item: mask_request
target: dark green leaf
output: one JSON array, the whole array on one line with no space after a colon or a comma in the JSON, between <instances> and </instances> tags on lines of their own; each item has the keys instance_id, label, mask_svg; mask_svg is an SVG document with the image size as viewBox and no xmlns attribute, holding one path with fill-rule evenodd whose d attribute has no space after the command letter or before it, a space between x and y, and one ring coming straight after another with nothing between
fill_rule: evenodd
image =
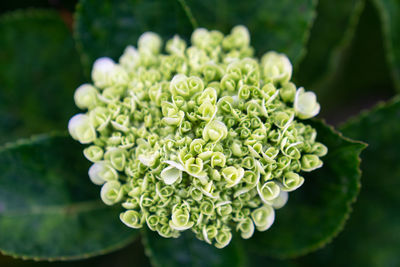
<instances>
[{"instance_id":1,"label":"dark green leaf","mask_svg":"<svg viewBox=\"0 0 400 267\"><path fill-rule=\"evenodd\" d=\"M385 266L400 266L400 215L399 211L400 203L400 196L399 192L400 184L400 98L396 97L392 102L379 105L371 111L364 113L345 124L341 129L347 135L367 142L369 146L362 155L362 169L363 173L362 180L363 185L358 200L354 206L354 211L344 231L336 238L334 242L322 250L310 255L301 261L306 267L310 263L327 266L362 266L366 267Z\"/></svg>"},{"instance_id":2,"label":"dark green leaf","mask_svg":"<svg viewBox=\"0 0 400 267\"><path fill-rule=\"evenodd\" d=\"M396 0L373 0L380 14L385 41L386 47L387 58L391 65L392 71L392 76L395 84L398 90L400 90L400 15L399 17L400 9L400 2Z\"/></svg>"},{"instance_id":3,"label":"dark green leaf","mask_svg":"<svg viewBox=\"0 0 400 267\"><path fill-rule=\"evenodd\" d=\"M307 88L314 91L318 94L318 99L321 105L321 115L330 121L335 122L342 121L349 117L349 114L357 114L360 109L368 107L380 99L386 99L394 94L394 87L391 82L390 73L390 69L385 59L384 46L382 36L381 26L379 23L379 17L375 8L368 0L359 19L359 21L351 45L342 50L340 54L336 58L337 62L336 66L328 76L319 83L314 84Z\"/></svg>"},{"instance_id":4,"label":"dark green leaf","mask_svg":"<svg viewBox=\"0 0 400 267\"><path fill-rule=\"evenodd\" d=\"M260 254L249 252L247 252L247 254L248 262L247 267L257 267L261 266L272 267L297 267L296 263L292 260L283 260L260 255Z\"/></svg>"},{"instance_id":5,"label":"dark green leaf","mask_svg":"<svg viewBox=\"0 0 400 267\"><path fill-rule=\"evenodd\" d=\"M297 82L303 86L311 87L322 80L325 76L331 73L338 63L337 58L342 50L347 46L352 38L361 12L364 4L364 0L341 0L337 1L325 0L319 0L317 8L317 17L311 30L309 40L307 46L307 54L300 65L297 73L295 73Z\"/></svg>"},{"instance_id":6,"label":"dark green leaf","mask_svg":"<svg viewBox=\"0 0 400 267\"><path fill-rule=\"evenodd\" d=\"M253 249L264 255L281 258L292 257L307 253L323 246L338 234L342 229L350 213L352 204L357 196L360 185L359 154L365 147L364 143L357 142L344 137L322 122L316 121L311 124L316 128L318 133L317 140L327 145L329 151L327 156L323 158L324 166L320 169L303 175L307 181L300 189L290 193L288 204L276 213L275 221L272 227L265 232L256 232L252 238L244 242L245 246Z\"/></svg>"},{"instance_id":7,"label":"dark green leaf","mask_svg":"<svg viewBox=\"0 0 400 267\"><path fill-rule=\"evenodd\" d=\"M293 1L289 0L282 0L278 1L270 0L245 1L235 0L225 0L221 1L207 0L200 1L192 0L186 0L185 2L190 9L198 26L221 30L225 33L228 33L232 27L238 24L242 24L248 27L251 33L252 44L255 48L258 55L261 55L267 51L271 50L275 50L286 53L294 65L297 63L303 55L305 42L307 40L310 28L314 19L316 1L310 0Z\"/></svg>"},{"instance_id":8,"label":"dark green leaf","mask_svg":"<svg viewBox=\"0 0 400 267\"><path fill-rule=\"evenodd\" d=\"M82 53L82 60L87 71L91 69L92 64L94 60L100 57L106 56L118 59L122 54L127 45L136 45L138 37L145 31L152 31L158 33L164 38L171 37L175 34L187 36L192 32L192 27L183 10L177 0L157 0L151 1L129 0L118 0L114 1L108 0L103 1L89 0L82 0L77 8L76 23L75 29L78 46Z\"/></svg>"},{"instance_id":9,"label":"dark green leaf","mask_svg":"<svg viewBox=\"0 0 400 267\"><path fill-rule=\"evenodd\" d=\"M160 236L156 233L148 230L143 231L145 249L146 253L153 265L153 266L172 267L180 266L195 267L220 267L227 266L231 267L240 266L244 266L246 260L244 257L242 248L240 242L234 242L239 240L233 239L231 243L226 247L222 249L218 249L204 242L197 239L192 232L188 231L181 232L181 237L176 239L172 238L167 239Z\"/></svg>"},{"instance_id":10,"label":"dark green leaf","mask_svg":"<svg viewBox=\"0 0 400 267\"><path fill-rule=\"evenodd\" d=\"M49 7L49 1L45 0L22 0L18 1L1 1L0 4L0 12L13 11L11 10L26 8L30 8L34 7L38 8L38 7L42 8L46 8Z\"/></svg>"},{"instance_id":11,"label":"dark green leaf","mask_svg":"<svg viewBox=\"0 0 400 267\"><path fill-rule=\"evenodd\" d=\"M59 262L45 261L41 261L23 260L0 254L0 266L5 267L89 267L110 267L108 266L115 267L125 266L138 267L149 267L151 266L148 258L145 254L141 242L138 238L136 241L129 245L123 248L107 254L86 259L81 259L78 261L75 260Z\"/></svg>"},{"instance_id":12,"label":"dark green leaf","mask_svg":"<svg viewBox=\"0 0 400 267\"><path fill-rule=\"evenodd\" d=\"M208 0L204 1L164 0L149 1L127 0L109 1L82 0L78 7L76 29L77 40L82 52L84 65L88 70L96 58L103 56L109 56L115 59L121 55L125 47L130 44L136 45L138 37L145 31L153 31L159 33L164 39L178 34L189 40L193 27L199 26L220 30L227 34L233 26L239 24L244 24L250 29L252 36L252 43L259 54L272 49L287 53L293 63L297 63L303 53L303 46L307 38L309 29L314 17L315 0L292 1L286 0L277 2L272 0L264 1L214 1Z\"/></svg>"},{"instance_id":13,"label":"dark green leaf","mask_svg":"<svg viewBox=\"0 0 400 267\"><path fill-rule=\"evenodd\" d=\"M123 225L119 220L119 209L108 207L100 201L99 188L91 183L87 175L88 165L81 155L82 147L70 138L62 136L39 136L32 140L22 141L8 146L0 151L0 251L5 254L28 259L62 260L84 258L105 253L121 247L132 241L138 233Z\"/></svg>"},{"instance_id":14,"label":"dark green leaf","mask_svg":"<svg viewBox=\"0 0 400 267\"><path fill-rule=\"evenodd\" d=\"M6 141L14 140L20 137L27 137L32 134L40 133L58 129L65 129L69 119L76 111L73 99L73 93L75 89L82 81L82 73L78 56L75 50L72 36L68 29L57 13L50 11L30 10L10 13L0 18L0 144Z\"/></svg>"}]
</instances>

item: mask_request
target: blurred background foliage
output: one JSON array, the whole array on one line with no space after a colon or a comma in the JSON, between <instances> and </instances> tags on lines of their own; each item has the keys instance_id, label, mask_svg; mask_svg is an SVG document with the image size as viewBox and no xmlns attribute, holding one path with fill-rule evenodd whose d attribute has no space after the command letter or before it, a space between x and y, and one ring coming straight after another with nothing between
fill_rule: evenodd
<instances>
[{"instance_id":1,"label":"blurred background foliage","mask_svg":"<svg viewBox=\"0 0 400 267\"><path fill-rule=\"evenodd\" d=\"M212 27L216 25L226 32L232 25L243 23L250 28L255 46L260 53L270 49L281 49L289 55L294 64L294 79L297 85L316 92L322 107L320 117L337 126L346 136L369 143L369 147L362 156L362 189L352 215L342 233L324 248L308 255L289 260L276 260L252 254L247 263L252 266L400 266L400 219L398 209L400 205L400 195L396 192L400 184L400 123L400 101L395 96L399 89L398 75L400 63L400 19L399 15L400 2L393 0L350 0L288 1L293 3L290 9L284 3L281 8L276 8L273 1L176 1L175 8L165 10L162 1L146 1L145 8L138 10L131 9L125 3L136 3L141 1L99 1L84 0L85 5L80 7L80 23L73 25L77 1L49 0L23 0L19 1L1 1L0 6L0 50L0 143L55 129L65 129L68 120L75 111L72 98L73 92L78 85L87 80L88 69L95 58L104 55L118 57L126 45L135 42L138 36L132 35L130 26L145 30L160 28L162 36L168 36L177 31L184 36L192 31L191 24ZM43 262L25 261L0 255L0 266L150 266L150 261L145 255L143 247L139 239L131 245L109 254L75 262ZM53 10L56 16L39 21L35 20L22 22L14 19L22 16L19 10L36 8ZM382 104L370 111L345 123L350 118L382 101L387 101L394 97L388 104ZM184 14L197 19L186 21L172 20L165 24L167 18L179 18ZM193 11L193 15L182 9L182 3L186 3ZM263 32L265 28L274 33L271 38ZM73 37L74 25L76 29L76 46ZM131 16L136 19L132 25ZM14 106L19 100L20 106Z\"/></svg>"}]
</instances>

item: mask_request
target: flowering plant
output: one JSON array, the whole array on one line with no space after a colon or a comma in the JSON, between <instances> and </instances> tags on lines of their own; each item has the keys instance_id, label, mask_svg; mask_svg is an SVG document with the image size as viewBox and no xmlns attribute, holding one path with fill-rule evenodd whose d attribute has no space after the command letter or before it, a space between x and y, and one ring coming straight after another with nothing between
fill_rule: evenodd
<instances>
[{"instance_id":1,"label":"flowering plant","mask_svg":"<svg viewBox=\"0 0 400 267\"><path fill-rule=\"evenodd\" d=\"M318 114L320 108L314 93L305 91L291 83L292 65L285 55L274 52L267 52L259 63L253 56L254 49L250 45L250 34L245 26L236 26L225 38L221 32L197 28L191 36L192 46L188 47L185 41L176 35L165 43L167 54L161 54L162 42L159 36L150 32L143 33L138 40L138 49L128 46L117 64L110 58L100 58L95 61L92 71L93 84L83 84L75 92L76 106L89 112L75 115L70 121L68 126L71 136L83 144L92 144L84 150L85 158L94 163L89 170L89 176L93 183L102 185L101 198L105 204L112 205L121 202L126 211L120 214L121 221L129 227L137 229L145 225L163 237L179 237L181 231L191 229L199 239L220 248L227 246L232 238L232 228L240 232L242 238L248 239L253 235L255 228L260 231L266 231L274 222L275 210L285 206L289 193L303 185L304 179L298 172L310 172L322 166L320 158L326 155L328 147L316 141L317 133L314 128L301 122Z\"/></svg>"},{"instance_id":2,"label":"flowering plant","mask_svg":"<svg viewBox=\"0 0 400 267\"><path fill-rule=\"evenodd\" d=\"M397 125L400 103L398 96L334 128L320 118L337 125L378 93L370 88L392 89L398 85L398 48L396 14L400 6L392 1L376 0L364 4L364 0L331 2L327 1L267 1L121 0L110 1L80 0L76 7L56 1L48 2L54 10L34 9L9 12L0 16L0 213L0 253L24 260L68 261L80 259L82 265L197 266L268 266L294 265L377 266L398 265L399 231L397 184L400 129ZM0 266L33 264L0 256ZM377 33L377 15L382 17L385 47ZM384 61L383 52L387 53L389 61ZM80 262L62 263L77 266ZM394 95L388 89L384 96Z\"/></svg>"}]
</instances>

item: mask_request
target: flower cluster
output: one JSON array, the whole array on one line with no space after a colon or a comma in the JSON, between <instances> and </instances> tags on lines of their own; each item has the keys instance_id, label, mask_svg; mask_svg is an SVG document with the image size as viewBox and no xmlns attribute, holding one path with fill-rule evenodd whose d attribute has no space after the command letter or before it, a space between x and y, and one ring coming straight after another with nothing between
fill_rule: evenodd
<instances>
[{"instance_id":1,"label":"flower cluster","mask_svg":"<svg viewBox=\"0 0 400 267\"><path fill-rule=\"evenodd\" d=\"M177 35L168 41L162 54L162 39L152 32L145 33L138 39L138 49L128 45L118 64L109 58L100 58L94 64L92 71L93 84L84 84L77 89L74 97L77 106L88 112L76 115L69 121L69 131L72 137L84 144L91 144L83 150L85 157L93 163L89 171L89 178L96 184L101 185L101 199L109 206L120 202L126 210L119 216L122 222L132 228L147 227L165 237L178 237L181 231L189 229L194 232L197 238L222 249L229 244L233 231L238 231L243 238L250 238L256 230L265 231L272 225L275 215L274 210L284 206L288 198L288 192L295 190L303 184L304 179L299 173L311 171L322 166L320 158L327 153L327 148L316 140L316 130L301 121L315 116L320 108L314 93L298 88L290 81L292 73L291 63L285 55L270 51L259 60L254 58L248 30L242 26L235 26L227 37L217 31L208 31L201 28L194 31L191 37L192 47Z\"/></svg>"}]
</instances>

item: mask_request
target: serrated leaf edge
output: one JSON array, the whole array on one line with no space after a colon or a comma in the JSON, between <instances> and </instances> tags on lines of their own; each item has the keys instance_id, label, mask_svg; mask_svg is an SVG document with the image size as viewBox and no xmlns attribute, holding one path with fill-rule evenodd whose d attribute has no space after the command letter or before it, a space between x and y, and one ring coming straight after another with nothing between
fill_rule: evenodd
<instances>
[{"instance_id":1,"label":"serrated leaf edge","mask_svg":"<svg viewBox=\"0 0 400 267\"><path fill-rule=\"evenodd\" d=\"M152 249L150 247L150 241L147 234L146 233L150 230L146 229L142 229L141 232L141 238L144 249L145 255L149 258L150 262L153 267L163 267L164 265L156 260L155 254L154 254ZM248 266L248 259L247 254L243 246L238 237L237 237L233 239L232 238L231 244L227 245L229 246L233 246L231 245L237 246L237 249L243 253L239 253L238 258L238 262L239 260L238 266ZM195 234L191 233L189 233L193 235ZM160 238L164 238L162 237L160 236ZM205 241L201 241L199 242L203 242Z\"/></svg>"},{"instance_id":2,"label":"serrated leaf edge","mask_svg":"<svg viewBox=\"0 0 400 267\"><path fill-rule=\"evenodd\" d=\"M4 255L12 257L16 259L53 262L54 261L61 261L80 260L89 258L109 253L115 251L124 247L135 241L139 235L139 231L133 231L133 235L122 242L98 251L91 253L84 253L80 255L72 256L45 257L27 255L19 254L5 250L0 248L0 253ZM37 142L39 142L44 139L52 138L57 137L68 137L67 132L53 131L55 132L41 134L32 136L27 138L22 138L12 142L9 142L0 147L0 154L10 149L15 149L23 145L33 145ZM104 208L110 208L104 205L103 209Z\"/></svg>"},{"instance_id":3,"label":"serrated leaf edge","mask_svg":"<svg viewBox=\"0 0 400 267\"><path fill-rule=\"evenodd\" d=\"M313 120L315 121L319 121L329 128L332 133L336 135L340 138L351 144L359 145L357 159L357 172L358 176L357 187L356 191L352 197L347 203L347 211L345 215L342 220L338 224L336 229L334 229L330 235L316 243L305 248L298 250L294 250L284 253L277 255L265 254L268 256L276 259L285 260L300 257L315 251L324 247L333 241L336 236L341 233L345 226L353 210L352 206L356 201L360 192L361 186L361 174L362 174L360 166L362 161L360 155L361 153L368 145L364 142L352 139L343 135L340 131L337 130L332 126L328 124L323 120Z\"/></svg>"},{"instance_id":4,"label":"serrated leaf edge","mask_svg":"<svg viewBox=\"0 0 400 267\"><path fill-rule=\"evenodd\" d=\"M385 101L380 101L371 108L362 110L359 114L356 115L351 117L347 120L339 125L338 128L341 129L348 127L348 125L359 122L367 117L371 114L377 112L397 103L400 102L400 95L395 96L389 100Z\"/></svg>"}]
</instances>

